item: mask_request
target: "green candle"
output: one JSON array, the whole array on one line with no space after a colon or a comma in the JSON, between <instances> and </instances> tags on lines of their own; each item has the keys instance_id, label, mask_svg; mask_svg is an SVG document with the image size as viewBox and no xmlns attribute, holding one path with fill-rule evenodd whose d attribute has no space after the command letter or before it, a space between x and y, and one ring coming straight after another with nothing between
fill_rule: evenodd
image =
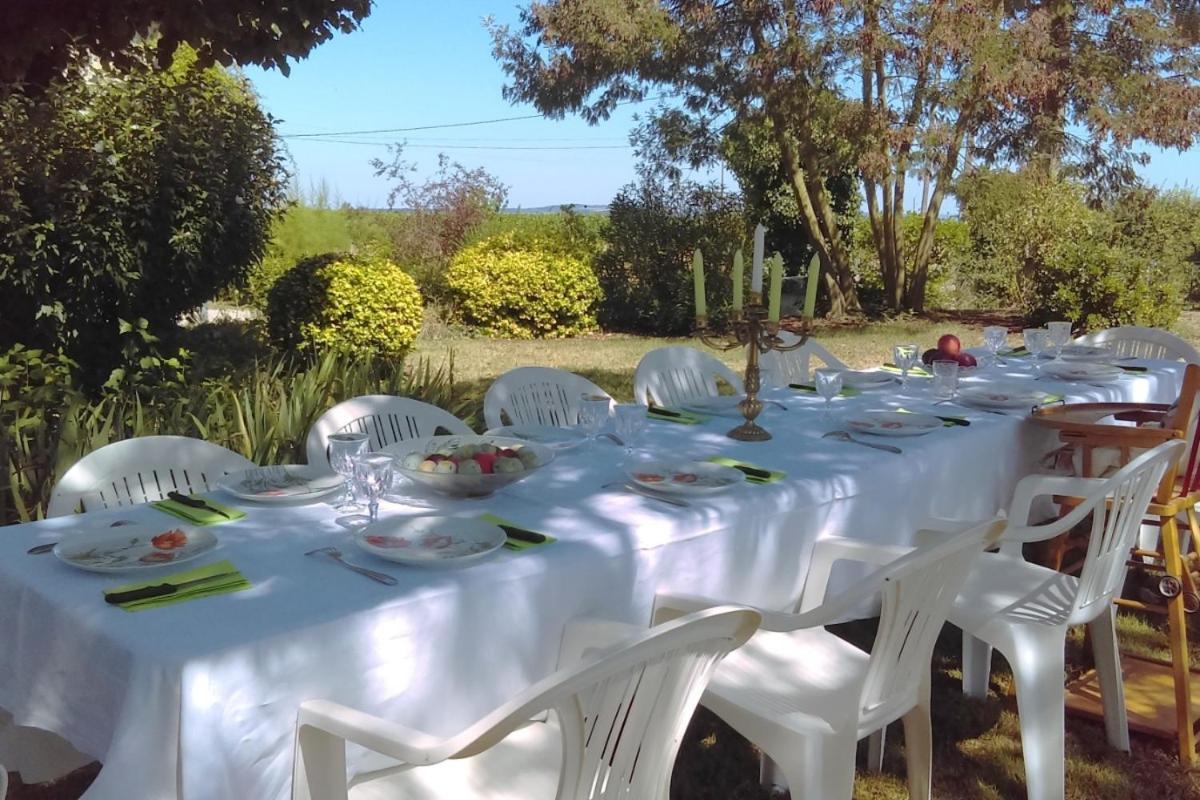
<instances>
[{"instance_id":1,"label":"green candle","mask_svg":"<svg viewBox=\"0 0 1200 800\"><path fill-rule=\"evenodd\" d=\"M742 250L739 248L734 255L733 261L732 284L733 289L732 302L733 311L738 312L742 310L743 304L744 263Z\"/></svg>"},{"instance_id":2,"label":"green candle","mask_svg":"<svg viewBox=\"0 0 1200 800\"><path fill-rule=\"evenodd\" d=\"M695 295L695 305L697 318L701 318L706 316L706 305L704 275L703 257L699 249L695 249L693 256L694 287Z\"/></svg>"},{"instance_id":3,"label":"green candle","mask_svg":"<svg viewBox=\"0 0 1200 800\"><path fill-rule=\"evenodd\" d=\"M768 311L768 321L775 322L779 321L780 316L782 285L783 261L782 257L777 251L772 258L771 265L771 278Z\"/></svg>"},{"instance_id":4,"label":"green candle","mask_svg":"<svg viewBox=\"0 0 1200 800\"><path fill-rule=\"evenodd\" d=\"M803 313L805 318L812 319L814 314L817 290L820 272L820 258L818 254L814 254L810 262L806 282L806 295L804 309Z\"/></svg>"}]
</instances>

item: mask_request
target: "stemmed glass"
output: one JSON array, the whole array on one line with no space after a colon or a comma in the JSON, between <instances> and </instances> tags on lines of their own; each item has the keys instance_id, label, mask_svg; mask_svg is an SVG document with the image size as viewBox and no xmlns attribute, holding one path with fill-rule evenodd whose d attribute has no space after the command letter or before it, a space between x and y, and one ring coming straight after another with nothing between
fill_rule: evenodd
<instances>
[{"instance_id":1,"label":"stemmed glass","mask_svg":"<svg viewBox=\"0 0 1200 800\"><path fill-rule=\"evenodd\" d=\"M589 443L594 442L607 420L610 413L611 399L605 395L585 394L581 395L578 416L578 423L587 435Z\"/></svg>"},{"instance_id":2,"label":"stemmed glass","mask_svg":"<svg viewBox=\"0 0 1200 800\"><path fill-rule=\"evenodd\" d=\"M896 365L901 370L901 386L907 385L908 373L911 368L916 364L920 353L918 346L914 344L900 344L893 347L893 358Z\"/></svg>"},{"instance_id":3,"label":"stemmed glass","mask_svg":"<svg viewBox=\"0 0 1200 800\"><path fill-rule=\"evenodd\" d=\"M343 491L334 507L343 510L355 510L359 508L355 498L353 489L354 477L354 458L367 450L368 434L359 432L332 433L327 439L330 467L345 480Z\"/></svg>"},{"instance_id":4,"label":"stemmed glass","mask_svg":"<svg viewBox=\"0 0 1200 800\"><path fill-rule=\"evenodd\" d=\"M1056 361L1062 361L1062 350L1071 341L1071 331L1072 323L1067 321L1055 321L1047 323L1046 327L1048 335L1047 340L1054 352Z\"/></svg>"},{"instance_id":5,"label":"stemmed glass","mask_svg":"<svg viewBox=\"0 0 1200 800\"><path fill-rule=\"evenodd\" d=\"M1041 366L1039 361L1048 344L1048 331L1043 328L1028 328L1023 330L1023 337L1024 345L1034 362L1035 370L1040 376Z\"/></svg>"},{"instance_id":6,"label":"stemmed glass","mask_svg":"<svg viewBox=\"0 0 1200 800\"><path fill-rule=\"evenodd\" d=\"M989 354L992 362L997 366L1003 366L1004 362L998 355L1000 350L1006 345L1008 332L1006 327L1000 326L988 326L983 329L985 347Z\"/></svg>"},{"instance_id":7,"label":"stemmed glass","mask_svg":"<svg viewBox=\"0 0 1200 800\"><path fill-rule=\"evenodd\" d=\"M647 426L646 409L641 405L620 405L615 408L614 424L617 436L624 442L626 457L632 457L635 443Z\"/></svg>"},{"instance_id":8,"label":"stemmed glass","mask_svg":"<svg viewBox=\"0 0 1200 800\"><path fill-rule=\"evenodd\" d=\"M355 482L368 504L369 521L373 522L377 520L380 499L390 488L392 480L394 460L392 456L384 454L364 453L354 457L353 461Z\"/></svg>"},{"instance_id":9,"label":"stemmed glass","mask_svg":"<svg viewBox=\"0 0 1200 800\"><path fill-rule=\"evenodd\" d=\"M832 420L831 403L832 399L840 393L843 387L843 379L841 370L829 368L822 368L814 371L814 382L816 391L825 400L824 413L824 419L828 421Z\"/></svg>"}]
</instances>

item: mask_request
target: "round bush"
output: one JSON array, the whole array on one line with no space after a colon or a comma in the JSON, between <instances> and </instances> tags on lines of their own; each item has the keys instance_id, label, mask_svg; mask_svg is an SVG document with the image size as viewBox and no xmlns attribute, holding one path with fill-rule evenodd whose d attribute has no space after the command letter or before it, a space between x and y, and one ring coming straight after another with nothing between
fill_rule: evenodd
<instances>
[{"instance_id":1,"label":"round bush","mask_svg":"<svg viewBox=\"0 0 1200 800\"><path fill-rule=\"evenodd\" d=\"M268 293L268 330L273 341L283 348L309 352L331 351L374 354L387 357L402 357L412 346L421 328L423 309L421 295L413 279L391 261L333 253L302 260L279 279Z\"/></svg>"},{"instance_id":2,"label":"round bush","mask_svg":"<svg viewBox=\"0 0 1200 800\"><path fill-rule=\"evenodd\" d=\"M447 274L447 282L464 321L493 336L522 339L567 336L587 332L595 327L594 309L601 296L600 286L590 265L577 257L545 243L531 242L518 244L512 233L489 238L464 248L452 259Z\"/></svg>"}]
</instances>

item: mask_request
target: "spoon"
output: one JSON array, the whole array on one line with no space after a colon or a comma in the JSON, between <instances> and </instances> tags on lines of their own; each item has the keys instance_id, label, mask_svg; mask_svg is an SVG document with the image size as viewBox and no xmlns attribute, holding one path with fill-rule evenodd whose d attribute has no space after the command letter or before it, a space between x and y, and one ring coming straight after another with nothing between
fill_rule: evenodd
<instances>
[{"instance_id":1,"label":"spoon","mask_svg":"<svg viewBox=\"0 0 1200 800\"><path fill-rule=\"evenodd\" d=\"M897 454L904 452L900 448L889 445L872 443L855 438L848 431L840 430L836 430L825 433L822 438L830 438L842 441L849 442L876 449Z\"/></svg>"}]
</instances>

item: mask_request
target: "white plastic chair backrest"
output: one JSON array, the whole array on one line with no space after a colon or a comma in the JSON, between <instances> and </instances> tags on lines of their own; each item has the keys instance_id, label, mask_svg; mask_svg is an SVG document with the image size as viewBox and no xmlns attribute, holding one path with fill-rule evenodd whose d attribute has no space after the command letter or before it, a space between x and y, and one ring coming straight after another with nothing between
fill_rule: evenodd
<instances>
[{"instance_id":1,"label":"white plastic chair backrest","mask_svg":"<svg viewBox=\"0 0 1200 800\"><path fill-rule=\"evenodd\" d=\"M669 346L655 349L645 354L637 366L634 377L635 402L645 405L649 397L649 403L659 406L674 406L692 400L718 396L717 378L724 380L739 394L744 392L743 381L729 367L711 355L687 346Z\"/></svg>"},{"instance_id":2,"label":"white plastic chair backrest","mask_svg":"<svg viewBox=\"0 0 1200 800\"><path fill-rule=\"evenodd\" d=\"M784 352L774 350L761 355L761 363L764 369L771 370L772 379L779 386L784 386L790 383L809 383L811 378L811 361L814 356L826 366L833 368L844 369L848 367L817 341L810 339L806 343L795 350ZM796 335L787 331L780 331L778 335L785 345L793 344L799 339Z\"/></svg>"},{"instance_id":3,"label":"white plastic chair backrest","mask_svg":"<svg viewBox=\"0 0 1200 800\"><path fill-rule=\"evenodd\" d=\"M8 777L7 768L2 764L0 764L0 800L7 797L8 783Z\"/></svg>"},{"instance_id":4,"label":"white plastic chair backrest","mask_svg":"<svg viewBox=\"0 0 1200 800\"><path fill-rule=\"evenodd\" d=\"M1150 359L1181 360L1190 364L1200 364L1200 351L1179 337L1161 329L1139 326L1121 326L1087 334L1077 339L1076 343L1096 346L1107 345L1119 356Z\"/></svg>"},{"instance_id":5,"label":"white plastic chair backrest","mask_svg":"<svg viewBox=\"0 0 1200 800\"><path fill-rule=\"evenodd\" d=\"M462 734L469 738L454 757L468 757L483 752L545 710L556 710L563 736L563 762L557 800L595 800L666 797L675 756L687 726L717 664L727 653L745 643L754 632L762 617L754 610L726 606L707 609L650 629L645 634L580 666L554 672Z\"/></svg>"},{"instance_id":6,"label":"white plastic chair backrest","mask_svg":"<svg viewBox=\"0 0 1200 800\"><path fill-rule=\"evenodd\" d=\"M612 398L608 393L586 378L564 370L540 367L520 367L505 373L496 379L484 396L484 416L487 427L491 429L506 425L536 425L558 427L570 427L577 424L581 395L588 394Z\"/></svg>"},{"instance_id":7,"label":"white plastic chair backrest","mask_svg":"<svg viewBox=\"0 0 1200 800\"><path fill-rule=\"evenodd\" d=\"M74 513L81 505L83 511L129 506L163 499L172 489L187 494L211 491L227 473L254 468L255 464L239 454L204 440L179 436L145 436L114 442L84 456L61 477L52 492L47 511L49 518Z\"/></svg>"},{"instance_id":8,"label":"white plastic chair backrest","mask_svg":"<svg viewBox=\"0 0 1200 800\"><path fill-rule=\"evenodd\" d=\"M443 428L446 434L469 434L474 433L466 423L441 408L412 398L387 395L369 395L353 398L339 403L322 414L310 429L306 444L307 463L328 465L328 437L333 433L352 432L368 433L368 449L374 451L396 442L437 435Z\"/></svg>"}]
</instances>

